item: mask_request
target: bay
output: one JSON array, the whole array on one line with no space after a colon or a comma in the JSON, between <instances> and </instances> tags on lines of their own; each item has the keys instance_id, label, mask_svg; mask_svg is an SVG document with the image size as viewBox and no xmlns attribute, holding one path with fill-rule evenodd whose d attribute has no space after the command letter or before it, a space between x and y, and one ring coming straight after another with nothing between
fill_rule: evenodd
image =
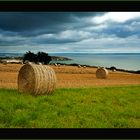
<instances>
[{"instance_id":1,"label":"bay","mask_svg":"<svg viewBox=\"0 0 140 140\"><path fill-rule=\"evenodd\" d=\"M115 66L116 68L130 70L140 70L140 53L107 53L102 54L86 53L52 53L49 55L62 56L67 57L73 60L69 61L61 61L61 63L71 64L75 63L85 65L95 66L108 67Z\"/></svg>"},{"instance_id":2,"label":"bay","mask_svg":"<svg viewBox=\"0 0 140 140\"><path fill-rule=\"evenodd\" d=\"M95 53L97 54L93 53L49 53L50 56L61 56L66 57L71 59L73 60L65 61L53 61L50 63L59 63L72 64L77 63L75 64L87 65L94 66L109 67L114 66L119 69L132 70L140 70L140 53ZM0 53L0 57L15 57L22 56L25 54L21 53Z\"/></svg>"}]
</instances>

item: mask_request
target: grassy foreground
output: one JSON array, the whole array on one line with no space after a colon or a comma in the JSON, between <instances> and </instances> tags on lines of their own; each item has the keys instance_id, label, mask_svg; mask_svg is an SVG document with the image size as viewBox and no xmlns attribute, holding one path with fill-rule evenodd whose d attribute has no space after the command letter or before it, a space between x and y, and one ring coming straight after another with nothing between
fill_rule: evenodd
<instances>
[{"instance_id":1,"label":"grassy foreground","mask_svg":"<svg viewBox=\"0 0 140 140\"><path fill-rule=\"evenodd\" d=\"M30 128L34 127L41 128L131 128L140 127L140 86L130 86L128 87L109 87L77 89L71 88L73 89L56 89L53 95L45 96L39 96L35 97L28 94L21 94L16 90L0 89L0 128L17 128L21 127Z\"/></svg>"}]
</instances>

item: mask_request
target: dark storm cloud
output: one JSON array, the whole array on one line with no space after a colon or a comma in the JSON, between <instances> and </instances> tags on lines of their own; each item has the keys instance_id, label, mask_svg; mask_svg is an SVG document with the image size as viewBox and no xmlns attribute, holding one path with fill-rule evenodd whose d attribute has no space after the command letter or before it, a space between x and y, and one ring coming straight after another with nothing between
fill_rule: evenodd
<instances>
[{"instance_id":1,"label":"dark storm cloud","mask_svg":"<svg viewBox=\"0 0 140 140\"><path fill-rule=\"evenodd\" d=\"M65 39L61 39L53 38L55 39L51 38L49 39L33 39L32 42L34 44L59 44L72 43L78 42L82 40L83 39L73 38L67 39L69 38Z\"/></svg>"},{"instance_id":2,"label":"dark storm cloud","mask_svg":"<svg viewBox=\"0 0 140 140\"><path fill-rule=\"evenodd\" d=\"M140 47L138 42L140 34L140 24L139 13L136 13L136 19L131 15L125 13L124 16L121 12L115 19L114 13L94 12L0 12L0 50L5 50L1 47L9 46L10 51L14 46L13 51L20 49L20 51L27 50L32 47L38 49L48 49L52 51L72 51L77 50L82 51L87 50L91 51L92 50L104 50L111 49L109 50L117 49L117 46L124 46L131 45L135 43L135 46ZM23 48L19 46L25 46ZM123 15L123 17L120 16ZM131 40L131 42L128 41Z\"/></svg>"},{"instance_id":3,"label":"dark storm cloud","mask_svg":"<svg viewBox=\"0 0 140 140\"><path fill-rule=\"evenodd\" d=\"M28 43L29 45L31 43L28 38L24 38L14 35L16 36L12 36L0 35L0 46L14 46L23 45Z\"/></svg>"},{"instance_id":4,"label":"dark storm cloud","mask_svg":"<svg viewBox=\"0 0 140 140\"><path fill-rule=\"evenodd\" d=\"M0 46L15 46L23 44L23 43L19 42L21 41L16 42L18 41L6 41L0 40Z\"/></svg>"},{"instance_id":5,"label":"dark storm cloud","mask_svg":"<svg viewBox=\"0 0 140 140\"><path fill-rule=\"evenodd\" d=\"M11 13L7 12L3 12L5 13L0 13L0 26L3 30L16 31L14 32L29 30L37 29L42 27L42 28L44 27L57 25L61 23L66 21L69 22L69 17L65 16L68 14L54 13L43 13L29 12L19 13L13 12Z\"/></svg>"},{"instance_id":6,"label":"dark storm cloud","mask_svg":"<svg viewBox=\"0 0 140 140\"><path fill-rule=\"evenodd\" d=\"M17 32L26 36L30 35L35 34L35 35L43 33L56 33L66 29L69 28L69 24L74 23L79 19L92 16L94 15L98 15L95 13L86 13L82 12L78 13L70 12L23 12L19 13L15 12L0 12L0 29L7 31ZM81 22L80 24L82 24Z\"/></svg>"},{"instance_id":7,"label":"dark storm cloud","mask_svg":"<svg viewBox=\"0 0 140 140\"><path fill-rule=\"evenodd\" d=\"M38 12L0 12L0 33L3 37L0 41L0 45L6 46L17 45L26 43L28 41L25 41L24 37L29 37L25 40L31 40L27 43L30 44L31 43L36 44L50 44L54 43L54 44L58 43L62 44L63 43L69 43L74 42L81 41L81 38L76 37L74 38L58 38L60 37L54 38L46 38L48 39L36 38L35 39L32 37L36 37L40 35L47 34L56 34L56 35L66 30L79 30L88 24L90 24L85 22L85 18L86 19L102 13L86 12ZM19 36L20 38L21 39L11 40L5 40L5 37L10 37L11 35L11 39L14 36Z\"/></svg>"},{"instance_id":8,"label":"dark storm cloud","mask_svg":"<svg viewBox=\"0 0 140 140\"><path fill-rule=\"evenodd\" d=\"M33 43L38 44L59 44L72 43L77 42L77 40L73 39L64 39L66 40L62 39L64 40L60 39L62 40L54 39L51 39L47 40L42 40L44 41L40 40L37 40L33 41Z\"/></svg>"},{"instance_id":9,"label":"dark storm cloud","mask_svg":"<svg viewBox=\"0 0 140 140\"><path fill-rule=\"evenodd\" d=\"M59 32L62 28L63 26L63 30L65 28L63 25L63 23L67 22L71 22L71 21L70 17L66 14L56 13L58 14L52 13L0 13L0 29L3 30L7 31L16 32L20 35L25 36L32 36L44 33L52 33Z\"/></svg>"}]
</instances>

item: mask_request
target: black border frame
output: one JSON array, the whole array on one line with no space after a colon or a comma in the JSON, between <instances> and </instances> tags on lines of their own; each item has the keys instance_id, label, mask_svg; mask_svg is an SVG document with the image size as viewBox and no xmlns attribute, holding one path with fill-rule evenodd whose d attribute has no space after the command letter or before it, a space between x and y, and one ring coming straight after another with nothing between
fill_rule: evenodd
<instances>
[{"instance_id":1,"label":"black border frame","mask_svg":"<svg viewBox=\"0 0 140 140\"><path fill-rule=\"evenodd\" d=\"M33 129L29 129L23 128L25 129L20 129L16 128L18 129L0 129L0 138L3 139L40 139L139 139L140 137L140 129L113 129L109 128L105 129L101 128L97 129L90 128L86 129L81 128L77 129L72 129L74 128L68 129L64 128L62 129L58 128L58 129L37 129L38 128Z\"/></svg>"},{"instance_id":2,"label":"black border frame","mask_svg":"<svg viewBox=\"0 0 140 140\"><path fill-rule=\"evenodd\" d=\"M85 11L89 12L93 11L97 11L101 12L106 11L104 12L113 11L140 11L140 1L88 1L0 1L0 12L4 11L7 12L27 12L25 11L32 12L42 12L46 11L53 12L68 12L73 11L80 12ZM3 139L47 139L98 139L140 139L140 129L109 129L111 128L103 129L93 129L95 128L87 129L41 129L11 129L7 128L9 129L3 128L5 129L0 129L0 138Z\"/></svg>"},{"instance_id":3,"label":"black border frame","mask_svg":"<svg viewBox=\"0 0 140 140\"><path fill-rule=\"evenodd\" d=\"M30 12L37 11L41 11L39 12L46 11L54 11L59 12L59 11L63 12L68 11L66 12L73 11L77 12L84 11L90 12L95 11L103 11L107 12L112 11L139 11L140 9L140 1L97 1L99 0L93 1L72 1L50 1L52 0L46 1L32 1L28 0L30 1L0 1L0 11L32 11Z\"/></svg>"}]
</instances>

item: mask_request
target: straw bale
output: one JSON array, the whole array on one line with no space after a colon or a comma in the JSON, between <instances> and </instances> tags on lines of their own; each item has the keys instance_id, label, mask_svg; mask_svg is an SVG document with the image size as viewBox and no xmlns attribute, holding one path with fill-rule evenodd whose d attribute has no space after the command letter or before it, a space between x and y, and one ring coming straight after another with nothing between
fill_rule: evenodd
<instances>
[{"instance_id":1,"label":"straw bale","mask_svg":"<svg viewBox=\"0 0 140 140\"><path fill-rule=\"evenodd\" d=\"M30 93L34 95L47 94L49 94L53 92L56 86L56 76L54 71L51 67L44 65L29 64L25 64L20 70L18 76L18 90L21 92Z\"/></svg>"},{"instance_id":2,"label":"straw bale","mask_svg":"<svg viewBox=\"0 0 140 140\"><path fill-rule=\"evenodd\" d=\"M104 68L101 68L101 67L97 69L96 73L96 77L102 79L104 79L108 77L108 70Z\"/></svg>"},{"instance_id":3,"label":"straw bale","mask_svg":"<svg viewBox=\"0 0 140 140\"><path fill-rule=\"evenodd\" d=\"M57 66L57 63L53 64L56 66Z\"/></svg>"}]
</instances>

